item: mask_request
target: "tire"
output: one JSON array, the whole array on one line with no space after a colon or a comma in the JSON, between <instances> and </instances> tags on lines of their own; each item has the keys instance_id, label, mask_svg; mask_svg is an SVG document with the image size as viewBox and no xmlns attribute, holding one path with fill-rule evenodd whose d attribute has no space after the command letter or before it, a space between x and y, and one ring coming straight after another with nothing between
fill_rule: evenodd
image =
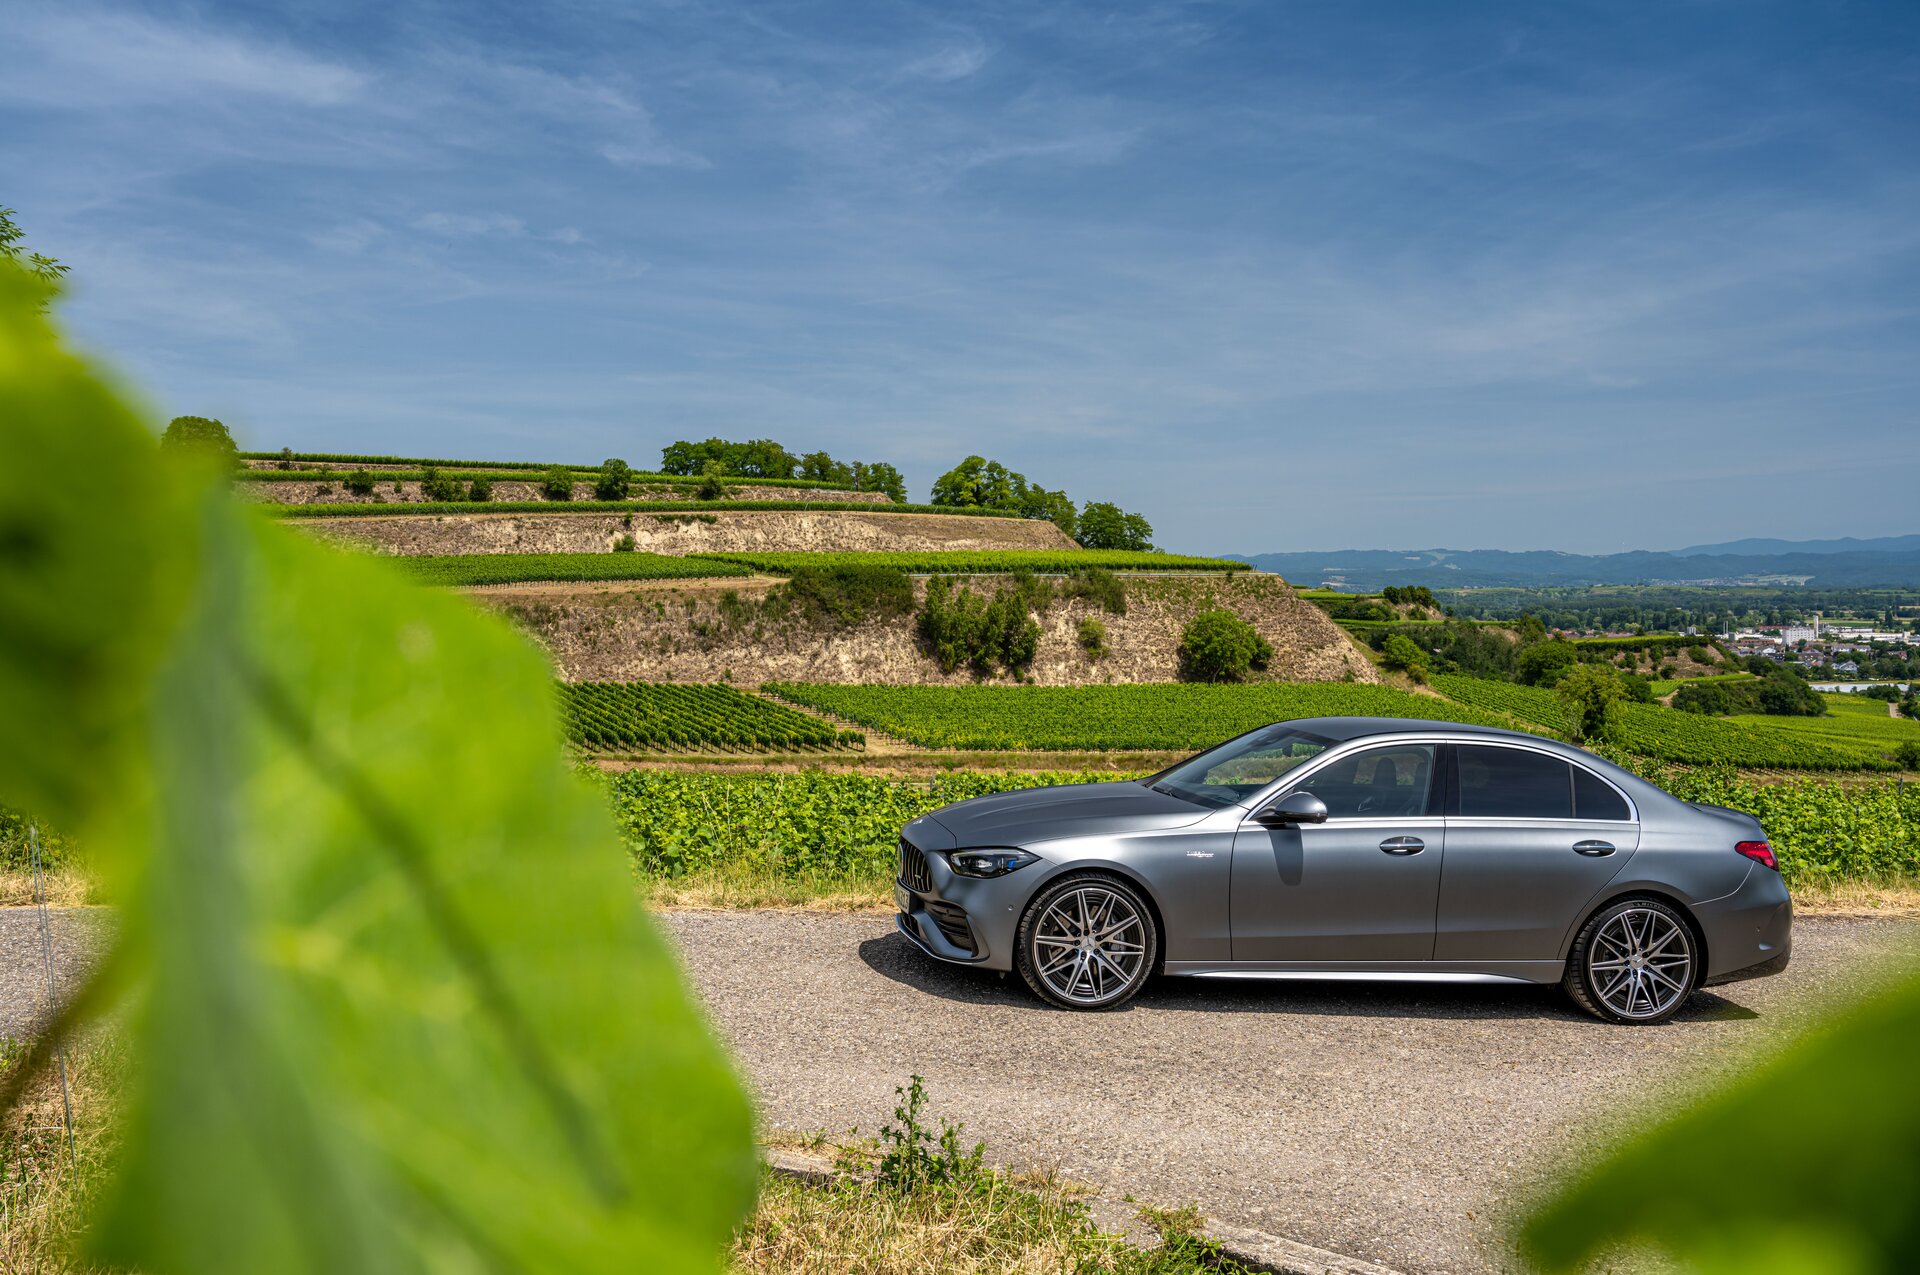
<instances>
[{"instance_id":1,"label":"tire","mask_svg":"<svg viewBox=\"0 0 1920 1275\"><path fill-rule=\"evenodd\" d=\"M1076 1010L1112 1010L1136 996L1155 967L1159 952L1159 938L1151 909L1139 890L1118 878L1104 875L1077 875L1049 885L1029 904L1015 935L1015 969L1038 997L1057 1007Z\"/></svg>"},{"instance_id":2,"label":"tire","mask_svg":"<svg viewBox=\"0 0 1920 1275\"><path fill-rule=\"evenodd\" d=\"M1650 1025L1668 1021L1686 1002L1701 980L1699 944L1687 919L1672 906L1651 898L1628 898L1603 907L1582 928L1569 953L1562 987L1579 1007L1603 1021L1628 1025Z\"/></svg>"}]
</instances>

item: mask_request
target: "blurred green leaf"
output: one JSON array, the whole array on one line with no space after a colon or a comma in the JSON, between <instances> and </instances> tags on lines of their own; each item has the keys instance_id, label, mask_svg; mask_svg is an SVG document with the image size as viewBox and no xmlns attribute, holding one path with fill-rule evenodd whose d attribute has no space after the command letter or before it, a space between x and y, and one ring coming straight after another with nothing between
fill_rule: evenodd
<instances>
[{"instance_id":1,"label":"blurred green leaf","mask_svg":"<svg viewBox=\"0 0 1920 1275\"><path fill-rule=\"evenodd\" d=\"M1860 1275L1920 1270L1920 1087L1913 1084L1913 1058L1920 1053L1920 979L1915 979L1821 1027L1757 1073L1659 1125L1589 1170L1535 1213L1521 1230L1521 1251L1535 1266L1552 1271L1574 1270L1614 1244L1639 1243L1660 1247L1699 1272L1747 1275Z\"/></svg>"},{"instance_id":2,"label":"blurred green leaf","mask_svg":"<svg viewBox=\"0 0 1920 1275\"><path fill-rule=\"evenodd\" d=\"M6 299L0 377L0 432L24 490L46 483L41 529L73 536L28 571L0 576L0 615L34 618L34 642L0 645L0 707L106 703L82 732L9 711L0 722L0 790L48 813L80 789L65 778L121 753L141 780L109 798L125 878L117 968L132 997L125 1026L139 1062L127 1106L120 1171L97 1214L91 1248L100 1260L154 1272L713 1271L728 1232L750 1201L755 1169L749 1111L735 1078L680 987L672 960L635 899L604 803L563 764L549 668L504 622L245 512L216 485L174 485L123 409L72 361L12 345L23 326ZM94 489L56 493L62 435L89 436L89 465L125 466L124 492L145 498L146 522L121 524ZM151 534L192 553L160 592L135 579L126 558ZM131 590L134 602L86 599L87 581ZM55 688L28 685L50 666L65 679Z\"/></svg>"}]
</instances>

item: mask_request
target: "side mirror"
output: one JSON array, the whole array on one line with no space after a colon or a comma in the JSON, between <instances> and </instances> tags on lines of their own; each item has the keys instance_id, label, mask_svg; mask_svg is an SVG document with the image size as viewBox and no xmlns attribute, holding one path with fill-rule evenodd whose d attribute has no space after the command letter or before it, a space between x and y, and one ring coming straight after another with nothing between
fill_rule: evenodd
<instances>
[{"instance_id":1,"label":"side mirror","mask_svg":"<svg viewBox=\"0 0 1920 1275\"><path fill-rule=\"evenodd\" d=\"M1326 822L1329 813L1326 804L1320 799L1307 791L1295 791L1270 803L1254 815L1255 822L1271 825L1317 824Z\"/></svg>"}]
</instances>

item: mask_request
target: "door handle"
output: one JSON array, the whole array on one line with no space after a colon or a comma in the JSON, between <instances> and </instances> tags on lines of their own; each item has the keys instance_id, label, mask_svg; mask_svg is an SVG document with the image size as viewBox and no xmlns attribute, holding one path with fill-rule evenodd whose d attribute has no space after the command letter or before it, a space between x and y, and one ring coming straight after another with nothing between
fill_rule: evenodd
<instances>
[{"instance_id":1,"label":"door handle","mask_svg":"<svg viewBox=\"0 0 1920 1275\"><path fill-rule=\"evenodd\" d=\"M1417 837L1409 836L1395 836L1380 842L1379 849L1388 854L1405 856L1420 853L1424 848L1424 841Z\"/></svg>"},{"instance_id":2,"label":"door handle","mask_svg":"<svg viewBox=\"0 0 1920 1275\"><path fill-rule=\"evenodd\" d=\"M1597 840L1584 840L1574 844L1572 848L1576 853L1591 857L1603 857L1615 853L1615 846L1608 842Z\"/></svg>"}]
</instances>

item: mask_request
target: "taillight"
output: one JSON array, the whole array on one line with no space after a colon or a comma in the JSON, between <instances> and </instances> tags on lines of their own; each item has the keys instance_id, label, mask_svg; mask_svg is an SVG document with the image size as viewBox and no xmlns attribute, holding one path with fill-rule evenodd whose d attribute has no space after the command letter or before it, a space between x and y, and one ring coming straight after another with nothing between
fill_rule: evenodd
<instances>
[{"instance_id":1,"label":"taillight","mask_svg":"<svg viewBox=\"0 0 1920 1275\"><path fill-rule=\"evenodd\" d=\"M1735 848L1738 853L1775 871L1779 870L1777 861L1768 841L1743 841L1736 844Z\"/></svg>"}]
</instances>

